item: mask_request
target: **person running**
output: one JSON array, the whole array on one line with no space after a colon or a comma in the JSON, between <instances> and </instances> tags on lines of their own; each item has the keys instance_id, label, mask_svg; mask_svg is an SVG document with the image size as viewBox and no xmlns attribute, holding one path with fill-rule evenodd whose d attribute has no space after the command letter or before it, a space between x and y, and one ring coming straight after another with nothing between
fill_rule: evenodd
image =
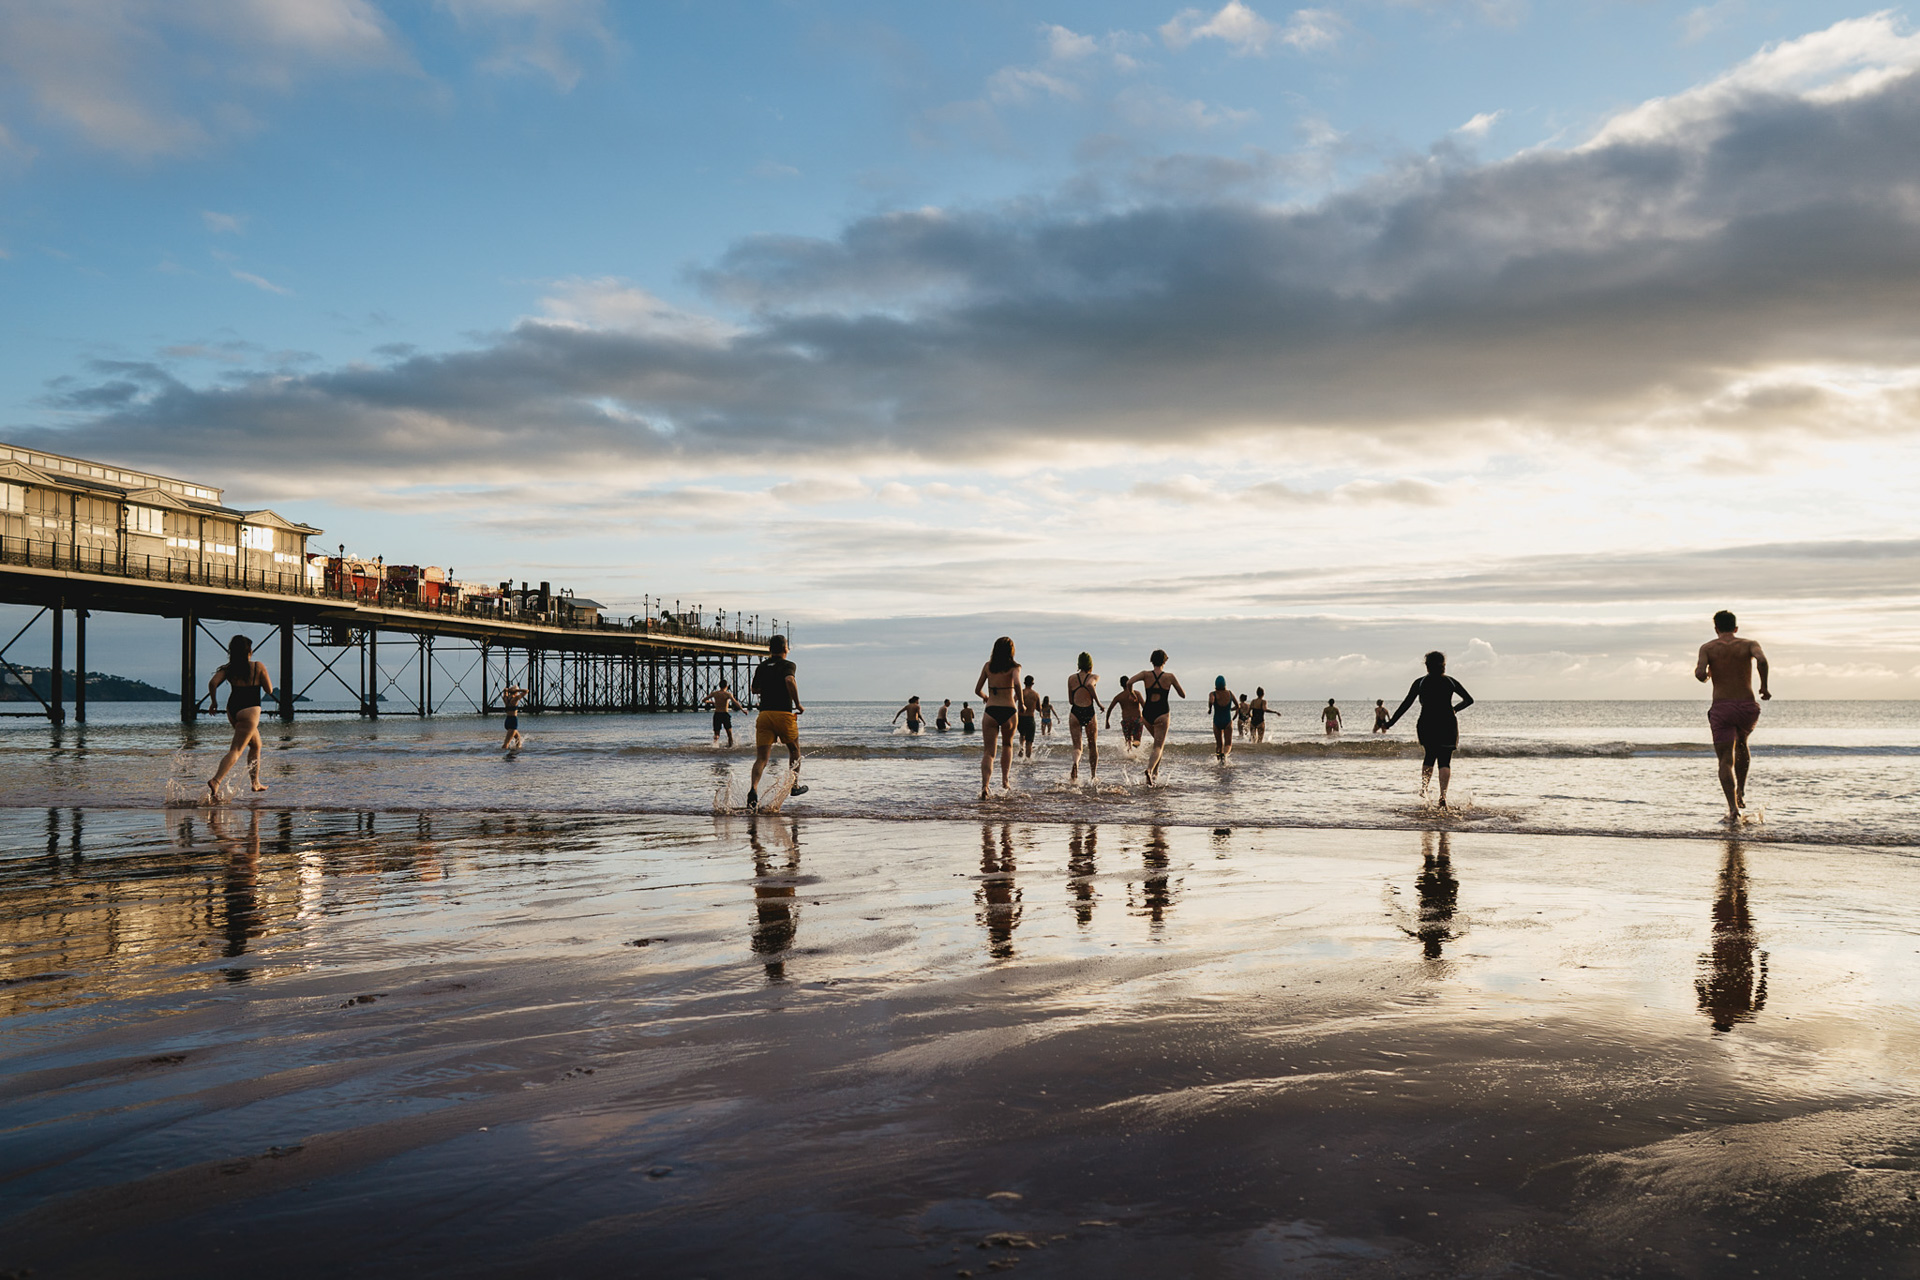
<instances>
[{"instance_id":1,"label":"person running","mask_svg":"<svg viewBox=\"0 0 1920 1280\"><path fill-rule=\"evenodd\" d=\"M1255 698L1249 703L1250 721L1250 740L1260 744L1266 740L1265 722L1268 711L1268 706L1263 687L1257 687Z\"/></svg>"},{"instance_id":2,"label":"person running","mask_svg":"<svg viewBox=\"0 0 1920 1280\"><path fill-rule=\"evenodd\" d=\"M777 741L786 743L790 767L795 783L787 794L794 796L804 795L810 788L797 782L802 759L796 716L805 712L797 690L796 664L787 659L788 645L785 635L777 634L769 639L769 656L760 663L752 679L751 688L759 707L755 728L756 750L747 802L751 811L759 806L759 784L768 765L772 746Z\"/></svg>"},{"instance_id":3,"label":"person running","mask_svg":"<svg viewBox=\"0 0 1920 1280\"><path fill-rule=\"evenodd\" d=\"M1024 676L1024 686L1018 696L1018 727L1022 758L1032 760L1035 742L1036 726L1036 717L1040 710L1041 696L1034 688L1034 676Z\"/></svg>"},{"instance_id":4,"label":"person running","mask_svg":"<svg viewBox=\"0 0 1920 1280\"><path fill-rule=\"evenodd\" d=\"M1010 791L1009 773L1012 755L1014 722L1019 710L1017 690L1021 688L1021 670L1015 656L1012 638L1003 636L995 641L990 659L983 665L976 683L975 694L984 698L983 752L981 762L982 785L980 799L987 799L996 744L1001 755L1002 792ZM963 717L969 713L963 703Z\"/></svg>"},{"instance_id":5,"label":"person running","mask_svg":"<svg viewBox=\"0 0 1920 1280\"><path fill-rule=\"evenodd\" d=\"M1377 734L1385 733L1389 725L1390 714L1384 705L1384 699L1377 699L1374 711L1374 719L1373 732Z\"/></svg>"},{"instance_id":6,"label":"person running","mask_svg":"<svg viewBox=\"0 0 1920 1280\"><path fill-rule=\"evenodd\" d=\"M714 691L704 700L704 704L712 707L713 746L718 747L721 735L724 730L729 750L735 746L732 711L736 709L745 710L744 704L739 702L726 681L722 679Z\"/></svg>"},{"instance_id":7,"label":"person running","mask_svg":"<svg viewBox=\"0 0 1920 1280\"><path fill-rule=\"evenodd\" d=\"M1329 697L1327 706L1321 711L1321 717L1325 726L1325 732L1327 736L1337 736L1341 728L1341 713L1334 699Z\"/></svg>"},{"instance_id":8,"label":"person running","mask_svg":"<svg viewBox=\"0 0 1920 1280\"><path fill-rule=\"evenodd\" d=\"M1208 705L1211 711L1213 732L1217 761L1225 763L1233 746L1236 711L1235 695L1227 687L1224 675L1216 676L1215 686L1208 696Z\"/></svg>"},{"instance_id":9,"label":"person running","mask_svg":"<svg viewBox=\"0 0 1920 1280\"><path fill-rule=\"evenodd\" d=\"M1111 728L1111 718L1116 707L1121 710L1123 743L1130 748L1139 747L1144 731L1144 721L1142 717L1142 700L1138 692L1132 689L1132 677L1122 676L1120 680L1121 691L1108 703L1105 719L1107 727Z\"/></svg>"},{"instance_id":10,"label":"person running","mask_svg":"<svg viewBox=\"0 0 1920 1280\"><path fill-rule=\"evenodd\" d=\"M1723 609L1713 616L1716 638L1700 646L1694 675L1698 682L1712 681L1713 700L1707 714L1718 763L1719 778L1729 807L1728 822L1738 823L1744 804L1744 791L1750 763L1748 741L1762 710L1753 693L1752 672L1758 668L1760 701L1770 700L1768 661L1758 641L1737 637L1737 616Z\"/></svg>"},{"instance_id":11,"label":"person running","mask_svg":"<svg viewBox=\"0 0 1920 1280\"><path fill-rule=\"evenodd\" d=\"M1095 717L1101 705L1097 693L1098 675L1092 671L1093 663L1089 653L1083 652L1078 655L1076 672L1067 679L1067 692L1073 751L1069 782L1077 781L1083 734L1088 755L1090 780L1097 779L1097 725Z\"/></svg>"},{"instance_id":12,"label":"person running","mask_svg":"<svg viewBox=\"0 0 1920 1280\"><path fill-rule=\"evenodd\" d=\"M975 728L975 714L968 703L963 700L960 716L961 724L963 733L973 733Z\"/></svg>"},{"instance_id":13,"label":"person running","mask_svg":"<svg viewBox=\"0 0 1920 1280\"><path fill-rule=\"evenodd\" d=\"M1148 785L1156 783L1170 725L1169 690L1178 692L1183 699L1187 696L1175 675L1164 670L1168 657L1164 650L1155 649L1150 656L1151 668L1137 673L1133 678L1143 698L1142 712L1145 728L1153 734L1154 745L1146 771Z\"/></svg>"},{"instance_id":14,"label":"person running","mask_svg":"<svg viewBox=\"0 0 1920 1280\"><path fill-rule=\"evenodd\" d=\"M951 700L949 698L944 700L937 713L935 727L937 731L943 733L950 730L950 716Z\"/></svg>"},{"instance_id":15,"label":"person running","mask_svg":"<svg viewBox=\"0 0 1920 1280\"><path fill-rule=\"evenodd\" d=\"M220 788L244 751L247 757L252 791L258 793L268 789L259 779L262 745L259 728L263 695L273 693L271 677L265 665L252 659L252 644L249 638L235 634L229 641L227 662L215 670L209 682L207 696L210 711L217 709L217 688L224 680L230 687L227 716L233 731L231 743L208 784L211 802L219 803L222 799Z\"/></svg>"},{"instance_id":16,"label":"person running","mask_svg":"<svg viewBox=\"0 0 1920 1280\"><path fill-rule=\"evenodd\" d=\"M1445 674L1445 655L1437 650L1424 655L1427 674L1412 683L1405 699L1388 721L1388 729L1401 718L1417 699L1422 707L1416 725L1416 735L1424 750L1422 770L1422 797L1426 794L1436 764L1439 772L1439 808L1447 807L1446 796L1450 780L1451 757L1458 744L1459 731L1456 713L1474 704L1474 699L1458 681ZM1452 701L1455 693L1462 699L1457 704Z\"/></svg>"},{"instance_id":17,"label":"person running","mask_svg":"<svg viewBox=\"0 0 1920 1280\"><path fill-rule=\"evenodd\" d=\"M1051 703L1050 694L1042 697L1039 711L1040 721L1040 729L1042 736L1050 736L1055 718L1055 711Z\"/></svg>"},{"instance_id":18,"label":"person running","mask_svg":"<svg viewBox=\"0 0 1920 1280\"><path fill-rule=\"evenodd\" d=\"M1236 719L1237 735L1243 739L1249 737L1251 713L1249 697L1243 693L1239 695L1236 710Z\"/></svg>"},{"instance_id":19,"label":"person running","mask_svg":"<svg viewBox=\"0 0 1920 1280\"><path fill-rule=\"evenodd\" d=\"M906 730L911 735L921 734L923 719L919 695L910 696L906 705L896 712L889 724L896 723L902 715L906 716Z\"/></svg>"},{"instance_id":20,"label":"person running","mask_svg":"<svg viewBox=\"0 0 1920 1280\"><path fill-rule=\"evenodd\" d=\"M503 751L519 750L524 744L520 733L518 712L520 705L529 695L529 689L511 684L501 692L505 710Z\"/></svg>"}]
</instances>

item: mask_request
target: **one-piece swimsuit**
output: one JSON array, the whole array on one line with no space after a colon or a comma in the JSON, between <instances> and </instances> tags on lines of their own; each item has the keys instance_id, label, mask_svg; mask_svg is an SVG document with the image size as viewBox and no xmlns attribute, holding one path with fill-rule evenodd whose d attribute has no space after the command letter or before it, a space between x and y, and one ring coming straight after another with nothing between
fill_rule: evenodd
<instances>
[{"instance_id":1,"label":"one-piece swimsuit","mask_svg":"<svg viewBox=\"0 0 1920 1280\"><path fill-rule=\"evenodd\" d=\"M1091 700L1093 696L1091 688L1083 677L1076 677L1080 681L1070 692L1070 698L1076 698L1078 693L1083 690L1089 692L1090 702L1084 705L1074 701L1070 708L1071 714L1084 726L1091 726L1095 716L1095 708Z\"/></svg>"},{"instance_id":2,"label":"one-piece swimsuit","mask_svg":"<svg viewBox=\"0 0 1920 1280\"><path fill-rule=\"evenodd\" d=\"M1161 683L1162 675L1157 670L1149 678L1150 682L1144 698L1143 719L1149 725L1157 719L1169 715L1168 689Z\"/></svg>"}]
</instances>

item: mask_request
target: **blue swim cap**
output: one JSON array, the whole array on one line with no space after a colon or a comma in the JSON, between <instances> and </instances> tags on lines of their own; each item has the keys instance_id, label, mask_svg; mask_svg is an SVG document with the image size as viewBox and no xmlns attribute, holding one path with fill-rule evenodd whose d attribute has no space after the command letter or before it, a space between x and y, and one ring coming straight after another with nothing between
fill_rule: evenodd
<instances>
[{"instance_id":1,"label":"blue swim cap","mask_svg":"<svg viewBox=\"0 0 1920 1280\"><path fill-rule=\"evenodd\" d=\"M1216 676L1215 689L1224 689L1226 686L1226 682L1224 676Z\"/></svg>"}]
</instances>

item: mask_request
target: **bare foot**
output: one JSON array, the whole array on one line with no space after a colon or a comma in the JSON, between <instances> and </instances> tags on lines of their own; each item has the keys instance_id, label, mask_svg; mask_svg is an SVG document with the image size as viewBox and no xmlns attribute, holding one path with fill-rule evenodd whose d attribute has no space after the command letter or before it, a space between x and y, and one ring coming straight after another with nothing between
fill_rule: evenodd
<instances>
[{"instance_id":1,"label":"bare foot","mask_svg":"<svg viewBox=\"0 0 1920 1280\"><path fill-rule=\"evenodd\" d=\"M987 787L983 786L979 796L980 802L985 802L989 797L989 792Z\"/></svg>"},{"instance_id":2,"label":"bare foot","mask_svg":"<svg viewBox=\"0 0 1920 1280\"><path fill-rule=\"evenodd\" d=\"M269 788L265 785L255 780L252 785L252 791L256 793L266 792Z\"/></svg>"},{"instance_id":3,"label":"bare foot","mask_svg":"<svg viewBox=\"0 0 1920 1280\"><path fill-rule=\"evenodd\" d=\"M221 798L215 782L211 780L207 784L209 791L209 804L217 804L221 802Z\"/></svg>"}]
</instances>

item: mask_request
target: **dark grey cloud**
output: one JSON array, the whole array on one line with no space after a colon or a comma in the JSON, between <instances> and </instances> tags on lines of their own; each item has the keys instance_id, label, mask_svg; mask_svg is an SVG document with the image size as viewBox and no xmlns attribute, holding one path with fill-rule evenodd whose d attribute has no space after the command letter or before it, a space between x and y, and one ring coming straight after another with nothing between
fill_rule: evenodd
<instances>
[{"instance_id":1,"label":"dark grey cloud","mask_svg":"<svg viewBox=\"0 0 1920 1280\"><path fill-rule=\"evenodd\" d=\"M355 471L384 465L586 471L677 461L700 467L891 454L946 462L1071 443L1193 441L1303 429L1406 435L1500 421L1573 436L1651 422L1743 434L1779 425L1830 432L1883 429L1851 418L1811 379L1741 380L1772 365L1920 363L1911 302L1920 283L1920 209L1910 192L1920 161L1920 80L1908 73L1854 97L1820 98L1739 85L1682 102L1659 127L1617 131L1589 146L1476 165L1444 150L1307 209L1220 197L1103 208L1037 201L969 211L914 211L859 219L832 240L770 235L737 243L697 277L739 324L616 330L529 319L471 349L291 375L286 369L210 387L120 376L63 392L69 425L36 438L105 455Z\"/></svg>"}]
</instances>

